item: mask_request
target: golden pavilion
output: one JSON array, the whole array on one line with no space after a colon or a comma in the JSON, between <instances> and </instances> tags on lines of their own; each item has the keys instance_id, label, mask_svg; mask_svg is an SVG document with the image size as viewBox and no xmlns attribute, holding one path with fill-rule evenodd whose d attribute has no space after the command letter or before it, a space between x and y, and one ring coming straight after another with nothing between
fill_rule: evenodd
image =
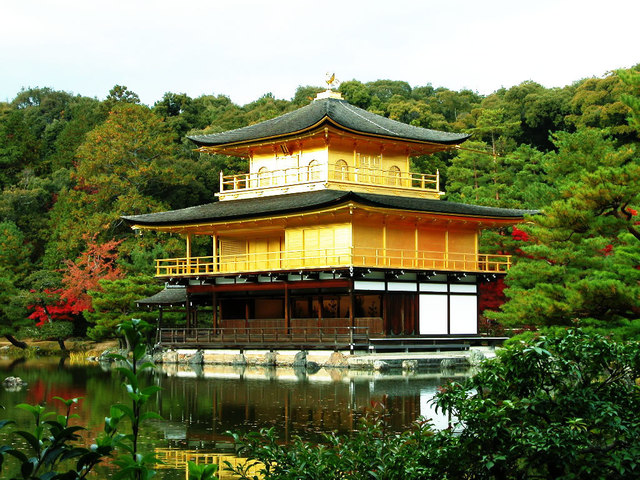
<instances>
[{"instance_id":1,"label":"golden pavilion","mask_svg":"<svg viewBox=\"0 0 640 480\"><path fill-rule=\"evenodd\" d=\"M481 230L520 223L526 211L454 203L441 200L439 175L410 172L410 157L459 148L469 135L436 131L404 124L351 105L329 89L307 106L273 119L226 132L188 137L203 152L248 158L249 172L237 175L220 175L220 189L214 202L179 210L123 217L134 229L170 232L184 236L185 256L156 260L156 276L170 285L182 285L186 294L187 328L172 339L194 345L217 345L247 348L257 345L282 348L369 347L375 339L408 338L412 340L478 336L478 284L506 273L511 263L507 255L492 255L479 252L478 237ZM204 235L211 250L204 256L192 255L194 238ZM206 325L197 325L193 311L200 308L211 312Z\"/></svg>"}]
</instances>

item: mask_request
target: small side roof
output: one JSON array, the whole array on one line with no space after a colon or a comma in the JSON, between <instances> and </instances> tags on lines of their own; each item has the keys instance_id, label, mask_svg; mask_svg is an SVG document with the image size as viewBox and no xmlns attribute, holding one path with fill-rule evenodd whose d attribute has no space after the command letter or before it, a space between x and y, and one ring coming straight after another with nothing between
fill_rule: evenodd
<instances>
[{"instance_id":1,"label":"small side roof","mask_svg":"<svg viewBox=\"0 0 640 480\"><path fill-rule=\"evenodd\" d=\"M182 306L186 305L187 298L186 289L184 286L174 286L170 287L165 287L164 289L153 295L136 301L137 306L146 306L150 307L161 306Z\"/></svg>"},{"instance_id":2,"label":"small side roof","mask_svg":"<svg viewBox=\"0 0 640 480\"><path fill-rule=\"evenodd\" d=\"M189 139L199 146L219 146L249 143L261 140L270 139L306 132L318 127L326 122L343 129L354 132L381 137L390 138L414 142L454 145L462 143L471 136L467 134L451 133L428 129L410 125L378 115L352 105L345 100L333 98L317 99L306 106L272 119L237 129L213 134L188 136Z\"/></svg>"},{"instance_id":3,"label":"small side roof","mask_svg":"<svg viewBox=\"0 0 640 480\"><path fill-rule=\"evenodd\" d=\"M511 209L472 205L432 199L349 192L328 189L308 192L278 195L258 198L241 199L232 201L218 201L211 203L182 209L149 214L126 216L121 217L130 225L154 227L184 225L194 223L227 221L248 218L255 218L306 211L334 206L351 201L364 205L402 210L418 211L428 213L488 218L512 219L516 220L521 219L527 214L539 213L534 210Z\"/></svg>"}]
</instances>

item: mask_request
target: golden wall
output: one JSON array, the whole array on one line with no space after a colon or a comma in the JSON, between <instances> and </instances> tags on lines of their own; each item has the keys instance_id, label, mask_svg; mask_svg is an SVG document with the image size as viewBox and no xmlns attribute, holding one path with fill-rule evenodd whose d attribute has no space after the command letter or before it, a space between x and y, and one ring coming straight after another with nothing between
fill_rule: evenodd
<instances>
[{"instance_id":1,"label":"golden wall","mask_svg":"<svg viewBox=\"0 0 640 480\"><path fill-rule=\"evenodd\" d=\"M321 266L346 265L350 264L351 228L350 223L338 223L336 224L328 224L308 226L303 226L286 229L285 234L285 242L286 260L293 269L297 266Z\"/></svg>"},{"instance_id":2,"label":"golden wall","mask_svg":"<svg viewBox=\"0 0 640 480\"><path fill-rule=\"evenodd\" d=\"M243 235L230 233L219 237L220 272L245 271L263 271L294 268L356 265L354 266L434 269L449 269L472 270L476 268L477 242L477 233L473 225L465 228L455 224L437 223L418 223L415 217L398 218L391 215L374 214L369 216L357 214L351 217L305 217L302 224L299 218L294 224L277 231L259 231L254 238L245 229Z\"/></svg>"},{"instance_id":3,"label":"golden wall","mask_svg":"<svg viewBox=\"0 0 640 480\"><path fill-rule=\"evenodd\" d=\"M414 218L405 221L389 220L384 221L373 217L356 219L353 225L353 236L354 264L366 266L384 266L429 269L447 268L444 262L448 259L467 263L475 260L477 252L477 235L475 229L464 229L441 225L416 225Z\"/></svg>"}]
</instances>

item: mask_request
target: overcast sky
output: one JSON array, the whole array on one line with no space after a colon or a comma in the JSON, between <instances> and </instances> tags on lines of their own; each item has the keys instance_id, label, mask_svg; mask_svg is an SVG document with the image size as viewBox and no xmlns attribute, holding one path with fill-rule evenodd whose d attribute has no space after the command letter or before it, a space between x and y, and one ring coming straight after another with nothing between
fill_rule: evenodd
<instances>
[{"instance_id":1,"label":"overcast sky","mask_svg":"<svg viewBox=\"0 0 640 480\"><path fill-rule=\"evenodd\" d=\"M341 81L355 79L365 82L380 79L405 80L415 87L430 84L456 90L468 88L484 94L531 79L547 87L564 86L585 77L602 76L613 69L626 68L640 62L640 0L438 0L305 1L301 0L125 0L0 0L0 101L11 101L22 87L47 87L102 99L115 84L125 85L149 105L161 99L165 92L186 93L194 98L204 94L225 94L241 106L271 91L277 98L291 99L299 85L322 85L327 71L333 71Z\"/></svg>"}]
</instances>

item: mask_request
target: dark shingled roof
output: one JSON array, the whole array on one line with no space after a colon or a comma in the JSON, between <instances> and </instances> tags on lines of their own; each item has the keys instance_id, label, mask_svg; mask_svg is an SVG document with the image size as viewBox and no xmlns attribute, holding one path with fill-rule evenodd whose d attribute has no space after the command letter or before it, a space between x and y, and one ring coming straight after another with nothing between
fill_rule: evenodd
<instances>
[{"instance_id":1,"label":"dark shingled roof","mask_svg":"<svg viewBox=\"0 0 640 480\"><path fill-rule=\"evenodd\" d=\"M182 287L171 287L169 288L165 288L156 294L146 298L135 301L138 306L147 306L182 305L186 304L187 299L186 292L186 288Z\"/></svg>"},{"instance_id":2,"label":"dark shingled roof","mask_svg":"<svg viewBox=\"0 0 640 480\"><path fill-rule=\"evenodd\" d=\"M384 117L354 106L343 100L331 98L327 98L314 101L310 104L294 111L260 123L229 131L206 135L197 135L187 137L199 146L217 146L251 142L257 140L283 136L308 130L325 122L330 122L346 129L362 133L405 140L450 145L460 144L468 139L470 135L444 132L413 126Z\"/></svg>"},{"instance_id":3,"label":"dark shingled roof","mask_svg":"<svg viewBox=\"0 0 640 480\"><path fill-rule=\"evenodd\" d=\"M131 225L150 226L167 226L196 223L229 221L246 218L255 218L300 212L343 204L349 201L370 206L442 214L511 219L521 219L526 214L534 214L538 211L530 210L510 209L463 204L439 200L341 191L325 189L317 191L269 196L265 197L215 202L183 209L149 214L121 217Z\"/></svg>"}]
</instances>

